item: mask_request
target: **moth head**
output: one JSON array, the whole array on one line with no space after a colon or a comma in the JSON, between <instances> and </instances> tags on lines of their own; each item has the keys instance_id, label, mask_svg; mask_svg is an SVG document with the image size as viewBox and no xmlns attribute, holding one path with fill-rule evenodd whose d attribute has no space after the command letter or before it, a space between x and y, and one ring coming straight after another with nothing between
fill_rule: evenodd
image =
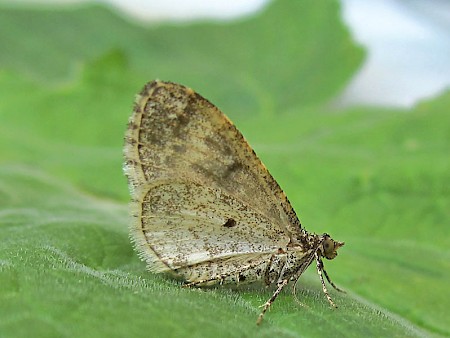
<instances>
[{"instance_id":1,"label":"moth head","mask_svg":"<svg viewBox=\"0 0 450 338\"><path fill-rule=\"evenodd\" d=\"M339 242L332 239L329 235L325 233L325 234L322 235L322 249L321 247L322 254L325 258L329 259L333 259L338 255L337 250L345 244L344 242Z\"/></svg>"}]
</instances>

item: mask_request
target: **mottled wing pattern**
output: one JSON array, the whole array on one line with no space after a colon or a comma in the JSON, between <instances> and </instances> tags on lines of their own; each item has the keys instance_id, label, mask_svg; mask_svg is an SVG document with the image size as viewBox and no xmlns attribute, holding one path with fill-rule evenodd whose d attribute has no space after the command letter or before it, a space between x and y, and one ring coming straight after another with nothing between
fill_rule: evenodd
<instances>
[{"instance_id":1,"label":"mottled wing pattern","mask_svg":"<svg viewBox=\"0 0 450 338\"><path fill-rule=\"evenodd\" d=\"M177 84L154 81L145 86L137 99L133 114L130 119L125 141L125 170L134 202L135 228L135 239L140 250L154 256L149 260L155 270L166 270L187 263L196 263L210 258L208 243L216 243L217 237L221 237L221 244L226 239L219 256L224 257L244 252L273 250L273 245L295 241L296 233L303 231L297 218L284 193L228 118L208 101L190 89ZM188 260L176 256L178 251L171 251L177 244L189 241L193 252L188 253ZM217 205L208 211L197 212L200 206L205 205L202 197L214 200ZM160 209L153 207L157 194L173 201L159 205ZM168 210L176 203L184 203L184 210ZM193 189L187 195L181 196L177 189ZM272 245L257 246L267 234L266 243L271 241ZM236 209L231 211L229 207L221 207L221 203L235 205ZM194 228L205 234L198 240ZM227 231L234 221L239 224L232 231ZM238 227L243 221L252 226ZM279 232L279 243L272 235ZM181 255L187 254L188 245ZM243 250L245 245L253 247ZM161 195L161 189L168 190ZM230 243L237 243L234 248Z\"/></svg>"},{"instance_id":2,"label":"mottled wing pattern","mask_svg":"<svg viewBox=\"0 0 450 338\"><path fill-rule=\"evenodd\" d=\"M151 244L151 249L158 254L159 261L172 270L207 262L228 259L237 255L253 253L275 253L279 247L285 247L289 241L289 237L262 215L252 210L243 202L219 190L190 181L164 180L159 180L152 185L148 185L142 197L142 208L136 210L140 215L142 222L139 226L145 237L144 245ZM167 269L161 264L152 264L157 271Z\"/></svg>"}]
</instances>

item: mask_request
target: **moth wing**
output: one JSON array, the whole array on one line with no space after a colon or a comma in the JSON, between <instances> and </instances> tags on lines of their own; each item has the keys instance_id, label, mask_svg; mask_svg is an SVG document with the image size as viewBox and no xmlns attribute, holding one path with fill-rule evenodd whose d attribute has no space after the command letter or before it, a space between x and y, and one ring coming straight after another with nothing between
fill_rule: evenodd
<instances>
[{"instance_id":1,"label":"moth wing","mask_svg":"<svg viewBox=\"0 0 450 338\"><path fill-rule=\"evenodd\" d=\"M169 271L212 261L223 261L236 262L267 253L276 253L279 248L284 248L289 242L289 236L281 231L278 226L272 223L268 218L234 197L227 194L221 190L205 186L196 182L183 180L158 180L152 184L146 185L137 190L139 197L134 203L135 221L133 234L139 252L151 270L156 272Z\"/></svg>"},{"instance_id":2,"label":"moth wing","mask_svg":"<svg viewBox=\"0 0 450 338\"><path fill-rule=\"evenodd\" d=\"M126 135L124 152L126 161L124 169L128 178L131 194L136 197L136 192L144 185L159 181L180 179L200 183L211 188L220 190L237 200L244 201L249 208L256 211L285 233L290 234L293 242L297 236L293 235L301 231L301 225L286 196L279 186L239 132L227 117L211 103L192 90L177 84L158 81L154 81L147 84L138 97L131 117Z\"/></svg>"},{"instance_id":3,"label":"moth wing","mask_svg":"<svg viewBox=\"0 0 450 338\"><path fill-rule=\"evenodd\" d=\"M248 254L241 254L209 261L201 262L197 264L180 268L176 270L176 275L183 278L187 283L198 283L198 285L212 285L218 283L242 283L240 282L251 283L266 277L267 268L271 263L272 253L250 253Z\"/></svg>"}]
</instances>

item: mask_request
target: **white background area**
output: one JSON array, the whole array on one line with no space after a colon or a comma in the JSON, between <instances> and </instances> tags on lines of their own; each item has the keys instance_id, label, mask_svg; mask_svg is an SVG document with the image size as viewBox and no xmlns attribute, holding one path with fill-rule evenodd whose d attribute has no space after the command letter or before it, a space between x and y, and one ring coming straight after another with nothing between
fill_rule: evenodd
<instances>
[{"instance_id":1,"label":"white background area","mask_svg":"<svg viewBox=\"0 0 450 338\"><path fill-rule=\"evenodd\" d=\"M450 88L450 0L379 0L375 1L353 0L341 0L343 18L349 27L355 40L366 48L367 56L363 66L340 96L335 100L336 104L347 106L357 104L408 107L414 105L417 101L435 96L446 89ZM270 0L110 0L97 0L113 6L130 18L146 23L166 21L190 21L198 19L227 20L248 15L263 9ZM86 2L73 0L47 0L43 1L21 0L9 0L2 3L24 3L45 4Z\"/></svg>"}]
</instances>

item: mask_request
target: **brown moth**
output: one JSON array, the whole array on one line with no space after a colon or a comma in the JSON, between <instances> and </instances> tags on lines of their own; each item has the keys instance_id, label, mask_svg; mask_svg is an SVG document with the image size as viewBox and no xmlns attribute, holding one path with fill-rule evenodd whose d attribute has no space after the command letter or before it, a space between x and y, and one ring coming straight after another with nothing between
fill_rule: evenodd
<instances>
[{"instance_id":1,"label":"brown moth","mask_svg":"<svg viewBox=\"0 0 450 338\"><path fill-rule=\"evenodd\" d=\"M301 225L285 194L241 134L232 123L219 109L191 89L178 84L156 80L147 84L137 98L125 137L124 154L125 158L124 171L127 176L132 199L132 215L134 219L131 228L131 235L141 258L146 262L150 271L169 273L186 280L186 286L204 286L219 283L247 283L261 281L268 286L276 283L277 288L273 295L262 307L257 323L261 322L264 314L290 280L295 283L311 263L315 260L323 291L332 307L337 307L328 294L323 277L335 288L324 268L322 258L332 259L336 257L337 251L345 243L334 241L328 234L318 235L308 233Z\"/></svg>"}]
</instances>

